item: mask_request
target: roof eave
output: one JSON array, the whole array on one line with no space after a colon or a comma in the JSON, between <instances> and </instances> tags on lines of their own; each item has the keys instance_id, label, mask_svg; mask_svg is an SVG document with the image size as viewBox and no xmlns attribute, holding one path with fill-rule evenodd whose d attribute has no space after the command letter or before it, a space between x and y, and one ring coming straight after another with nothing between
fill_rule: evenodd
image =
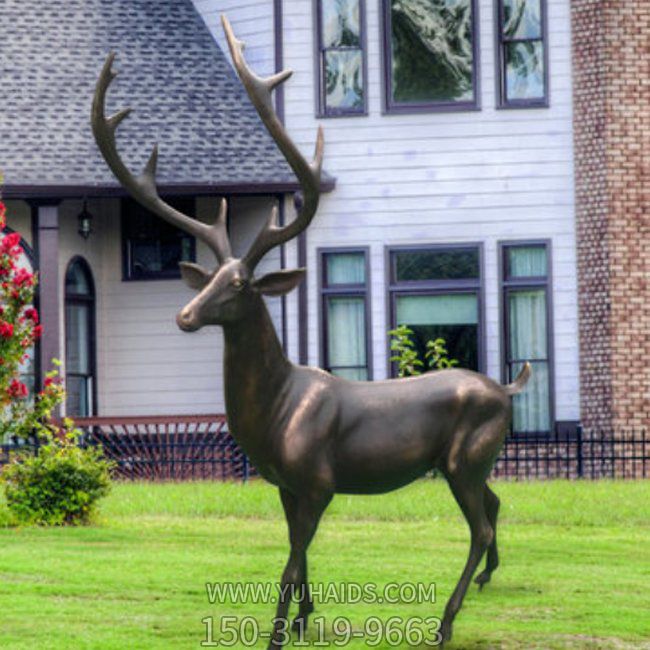
<instances>
[{"instance_id":1,"label":"roof eave","mask_svg":"<svg viewBox=\"0 0 650 650\"><path fill-rule=\"evenodd\" d=\"M125 197L129 194L119 184L109 184L7 184L0 189L3 199L20 199L24 200L88 198L116 198ZM185 195L204 196L229 194L250 195L293 193L301 189L299 183L295 181L288 181L250 182L240 182L212 183L158 183L158 191L161 196L178 196ZM325 174L321 184L321 192L328 193L333 191L336 185L336 179Z\"/></svg>"}]
</instances>

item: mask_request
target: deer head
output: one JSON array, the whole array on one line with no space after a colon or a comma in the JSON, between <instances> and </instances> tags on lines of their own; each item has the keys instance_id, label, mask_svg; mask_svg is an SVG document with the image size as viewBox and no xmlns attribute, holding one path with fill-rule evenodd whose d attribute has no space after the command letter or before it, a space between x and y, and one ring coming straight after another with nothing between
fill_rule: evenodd
<instances>
[{"instance_id":1,"label":"deer head","mask_svg":"<svg viewBox=\"0 0 650 650\"><path fill-rule=\"evenodd\" d=\"M227 202L222 198L216 221L212 224L203 223L178 211L161 199L156 188L157 144L154 148L142 173L135 177L123 162L117 150L115 135L118 126L129 114L131 109L124 109L107 118L105 114L105 100L108 87L117 74L112 68L115 54L109 55L99 76L92 105L91 124L97 144L110 169L128 192L146 209L205 243L216 256L217 264L212 272L194 263L181 262L181 275L187 285L200 293L178 313L177 323L184 331L194 331L205 325L233 323L247 316L264 295L282 295L296 287L304 275L305 269L277 271L256 279L254 272L258 263L267 252L297 236L306 229L316 213L320 196L321 171L323 151L323 132L319 126L314 162L307 162L287 133L273 108L272 91L291 76L292 71L286 70L267 78L258 77L248 66L243 55L244 44L236 38L227 19L222 15L222 23L235 69L262 121L297 177L301 188L300 197L296 202L297 216L291 223L279 227L277 207L273 208L265 225L260 231L247 253L241 258L233 257L227 230Z\"/></svg>"}]
</instances>

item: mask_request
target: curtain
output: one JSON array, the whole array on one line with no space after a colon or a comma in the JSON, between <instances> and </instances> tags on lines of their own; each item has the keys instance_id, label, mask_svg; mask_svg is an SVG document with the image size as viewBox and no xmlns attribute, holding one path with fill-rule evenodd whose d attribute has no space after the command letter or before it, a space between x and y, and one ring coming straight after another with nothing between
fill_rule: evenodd
<instances>
[{"instance_id":1,"label":"curtain","mask_svg":"<svg viewBox=\"0 0 650 650\"><path fill-rule=\"evenodd\" d=\"M507 249L508 259L509 278L526 277L543 277L547 276L547 259L546 248L541 245L536 247L512 247Z\"/></svg>"},{"instance_id":2,"label":"curtain","mask_svg":"<svg viewBox=\"0 0 650 650\"><path fill-rule=\"evenodd\" d=\"M550 430L548 353L547 338L546 289L511 290L508 294L509 333L511 359L532 361L533 375L523 393L515 397L513 404L513 423L515 431L546 431ZM513 363L512 368L512 379L516 376L521 368L522 363Z\"/></svg>"},{"instance_id":3,"label":"curtain","mask_svg":"<svg viewBox=\"0 0 650 650\"><path fill-rule=\"evenodd\" d=\"M326 285L331 286L336 285L365 284L365 257L363 253L336 253L327 255L326 272Z\"/></svg>"},{"instance_id":4,"label":"curtain","mask_svg":"<svg viewBox=\"0 0 650 650\"><path fill-rule=\"evenodd\" d=\"M397 299L397 307L396 312L397 324L420 325L441 325L478 324L478 302L476 294L442 294L437 295L400 296Z\"/></svg>"},{"instance_id":5,"label":"curtain","mask_svg":"<svg viewBox=\"0 0 650 650\"><path fill-rule=\"evenodd\" d=\"M328 362L333 374L351 379L366 380L367 376L365 316L365 302L363 297L329 297L327 301L328 347Z\"/></svg>"}]
</instances>

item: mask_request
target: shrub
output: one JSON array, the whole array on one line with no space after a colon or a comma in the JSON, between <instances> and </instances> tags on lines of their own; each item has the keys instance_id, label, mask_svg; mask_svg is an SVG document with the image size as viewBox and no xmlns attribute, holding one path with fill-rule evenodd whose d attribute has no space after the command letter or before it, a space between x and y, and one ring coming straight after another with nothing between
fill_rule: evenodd
<instances>
[{"instance_id":1,"label":"shrub","mask_svg":"<svg viewBox=\"0 0 650 650\"><path fill-rule=\"evenodd\" d=\"M419 357L412 338L413 332L407 325L401 325L387 333L391 336L390 348L394 355L389 359L398 363L398 376L403 377L420 375L425 367L425 363L429 370L451 368L458 365L458 360L449 358L445 340L441 338L426 341L425 360Z\"/></svg>"},{"instance_id":2,"label":"shrub","mask_svg":"<svg viewBox=\"0 0 650 650\"><path fill-rule=\"evenodd\" d=\"M93 447L83 448L78 445L76 435L70 434L61 439L53 439L41 446L36 454L25 452L21 453L2 471L8 508L20 523L51 525L71 525L89 522L94 512L97 501L109 492L111 483L109 462L103 459L101 450Z\"/></svg>"}]
</instances>

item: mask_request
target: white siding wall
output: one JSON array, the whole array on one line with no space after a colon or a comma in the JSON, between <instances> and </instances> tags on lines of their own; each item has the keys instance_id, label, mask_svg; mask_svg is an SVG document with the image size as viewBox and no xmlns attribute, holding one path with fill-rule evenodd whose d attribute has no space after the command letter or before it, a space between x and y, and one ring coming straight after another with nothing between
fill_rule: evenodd
<instances>
[{"instance_id":1,"label":"white siding wall","mask_svg":"<svg viewBox=\"0 0 650 650\"><path fill-rule=\"evenodd\" d=\"M556 409L557 419L578 419L578 361L573 170L569 0L548 0L551 107L547 109L495 110L494 0L480 0L480 45L481 111L403 115L382 115L380 1L366 1L369 116L316 120L314 60L313 0L284 0L284 64L295 71L286 88L286 122L291 133L305 153L311 155L318 122L325 127L326 149L325 168L337 178L337 190L324 198L308 236L309 300L309 362L318 363L318 339L316 249L320 246L369 244L371 251L373 341L375 378L384 377L387 365L386 328L385 246L415 243L483 242L485 258L487 373L498 379L500 371L497 241L538 238L552 238ZM194 0L208 24L222 43L218 14L227 12L239 37L246 41L250 62L260 61L260 72L269 72L273 54L271 0L250 0L242 6L223 0ZM295 335L295 299L289 300L290 332ZM295 351L295 336L291 336L290 349ZM295 252L289 247L288 261Z\"/></svg>"}]
</instances>

